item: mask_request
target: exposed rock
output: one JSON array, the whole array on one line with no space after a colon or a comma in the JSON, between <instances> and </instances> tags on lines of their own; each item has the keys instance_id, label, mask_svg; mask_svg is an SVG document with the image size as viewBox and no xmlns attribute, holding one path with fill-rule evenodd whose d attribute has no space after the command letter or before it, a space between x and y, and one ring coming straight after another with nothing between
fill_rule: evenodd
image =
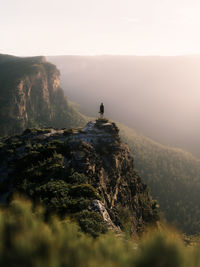
<instances>
[{"instance_id":1,"label":"exposed rock","mask_svg":"<svg viewBox=\"0 0 200 267\"><path fill-rule=\"evenodd\" d=\"M56 66L47 62L46 61L45 57L40 57L22 58L5 55L0 55L0 134L2 136L20 133L27 128L34 127L43 127L51 125L54 127L64 128L76 127L84 124L85 120L83 116L70 105L66 99L63 91L60 85L60 78L59 80L60 73Z\"/></svg>"},{"instance_id":2,"label":"exposed rock","mask_svg":"<svg viewBox=\"0 0 200 267\"><path fill-rule=\"evenodd\" d=\"M157 216L156 211L152 209L153 203L146 185L137 174L134 168L132 154L128 146L120 141L118 133L118 129L115 124L108 121L99 119L95 122L90 122L80 132L72 134L69 138L70 142L70 146L73 151L73 155L71 161L72 166L80 172L84 172L90 179L90 183L96 188L97 188L103 198L103 203L110 214L113 221L116 225L120 225L120 216L118 208L120 207L127 208L131 215L130 218L132 226L132 232L142 231L146 224L155 223ZM84 152L84 157L76 157L82 153Z\"/></svg>"},{"instance_id":3,"label":"exposed rock","mask_svg":"<svg viewBox=\"0 0 200 267\"><path fill-rule=\"evenodd\" d=\"M121 233L121 230L119 226L117 227L112 221L109 214L104 205L100 200L96 200L96 199L92 201L91 206L90 208L96 212L100 213L108 227L108 229L115 231L117 233Z\"/></svg>"},{"instance_id":4,"label":"exposed rock","mask_svg":"<svg viewBox=\"0 0 200 267\"><path fill-rule=\"evenodd\" d=\"M155 204L150 195L147 187L135 171L133 161L133 157L128 146L120 141L119 131L115 123L100 119L89 123L82 129L63 130L53 129L33 129L27 130L20 136L2 140L3 146L0 152L0 157L3 159L0 164L0 174L12 184L15 179L19 179L20 183L27 178L31 164L28 168L25 173L23 168L16 172L15 168L16 162L30 156L27 154L35 155L32 159L38 158L39 165L43 164L41 159L46 156L45 148L53 141L56 153L61 153L63 158L61 169L72 169L86 176L90 185L97 190L101 200L93 200L90 204L90 209L95 210L103 216L104 220L109 227L119 231L119 229L124 227L124 223L129 223L131 232L135 234L142 232L147 225L155 225L158 219L158 215ZM46 183L51 179L51 172L43 182L41 176L38 178L33 176L31 179L39 179L38 182ZM62 145L58 145L59 149L56 148L56 142L60 141ZM18 182L17 189L20 190L21 186ZM12 146L13 152L8 152ZM31 150L26 149L31 145ZM10 166L6 171L5 166ZM43 147L34 149L39 146ZM60 179L66 179L65 177Z\"/></svg>"}]
</instances>

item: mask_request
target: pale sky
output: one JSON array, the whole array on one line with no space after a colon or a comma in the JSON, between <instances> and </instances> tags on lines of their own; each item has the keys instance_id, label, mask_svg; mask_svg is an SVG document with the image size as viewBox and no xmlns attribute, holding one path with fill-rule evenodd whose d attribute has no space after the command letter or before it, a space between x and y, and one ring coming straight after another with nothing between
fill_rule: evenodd
<instances>
[{"instance_id":1,"label":"pale sky","mask_svg":"<svg viewBox=\"0 0 200 267\"><path fill-rule=\"evenodd\" d=\"M55 0L0 0L0 53L12 54L20 56L39 55L68 55L73 54L87 55L110 54L149 55L171 55L194 54L200 54L200 0Z\"/></svg>"}]
</instances>

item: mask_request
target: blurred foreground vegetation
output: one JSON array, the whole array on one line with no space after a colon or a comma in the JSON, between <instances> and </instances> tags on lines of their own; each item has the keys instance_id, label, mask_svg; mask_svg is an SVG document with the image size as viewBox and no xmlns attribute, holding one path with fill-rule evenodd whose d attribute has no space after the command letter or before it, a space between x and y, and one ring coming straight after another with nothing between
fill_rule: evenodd
<instances>
[{"instance_id":1,"label":"blurred foreground vegetation","mask_svg":"<svg viewBox=\"0 0 200 267\"><path fill-rule=\"evenodd\" d=\"M118 237L111 233L103 234L96 238L84 234L76 224L66 218L61 220L55 217L45 218L45 210L40 206L35 207L30 201L24 200L17 198L10 203L9 207L1 208L0 213L0 266L37 266L53 267L60 266L111 266L160 267L177 267L188 266L193 267L200 266L200 249L195 246L186 247L177 234L169 231L158 231L150 232L143 237L141 241L137 242L120 237Z\"/></svg>"}]
</instances>

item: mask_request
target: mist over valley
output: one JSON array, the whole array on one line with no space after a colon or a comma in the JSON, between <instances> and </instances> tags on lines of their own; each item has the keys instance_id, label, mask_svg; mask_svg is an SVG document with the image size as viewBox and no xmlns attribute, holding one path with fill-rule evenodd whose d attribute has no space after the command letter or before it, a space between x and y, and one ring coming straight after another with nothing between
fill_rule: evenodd
<instances>
[{"instance_id":1,"label":"mist over valley","mask_svg":"<svg viewBox=\"0 0 200 267\"><path fill-rule=\"evenodd\" d=\"M199 157L200 153L199 139L200 131L199 119L200 115L200 108L199 104L200 98L200 56L194 56L160 57L158 56L57 56L46 58L56 65L61 72L61 84L68 98L76 103L80 111L89 116L97 116L99 103L104 101L105 107L105 116L120 122L165 145L178 147L189 151Z\"/></svg>"}]
</instances>

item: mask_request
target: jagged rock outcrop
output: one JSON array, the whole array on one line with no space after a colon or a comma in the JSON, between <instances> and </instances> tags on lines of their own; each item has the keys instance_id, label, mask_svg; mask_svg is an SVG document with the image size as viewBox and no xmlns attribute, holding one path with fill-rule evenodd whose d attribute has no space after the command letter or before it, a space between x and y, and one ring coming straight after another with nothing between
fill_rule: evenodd
<instances>
[{"instance_id":1,"label":"jagged rock outcrop","mask_svg":"<svg viewBox=\"0 0 200 267\"><path fill-rule=\"evenodd\" d=\"M70 163L72 167L80 172L84 172L89 178L92 185L97 188L103 198L105 207L109 210L110 215L113 221L117 225L119 225L120 218L120 209L125 208L130 220L132 227L132 232L143 230L146 224L155 223L157 217L157 213L153 208L153 203L146 185L137 174L134 168L132 154L128 146L120 141L119 131L115 124L105 120L98 120L95 122L90 122L80 131L69 136L71 150L73 151Z\"/></svg>"},{"instance_id":2,"label":"jagged rock outcrop","mask_svg":"<svg viewBox=\"0 0 200 267\"><path fill-rule=\"evenodd\" d=\"M102 217L108 228L109 229L115 231L117 233L121 233L121 230L119 226L117 227L113 222L111 219L109 214L106 208L105 207L105 206L100 200L94 199L91 204L89 208L90 209L96 212L100 213L100 214Z\"/></svg>"},{"instance_id":3,"label":"jagged rock outcrop","mask_svg":"<svg viewBox=\"0 0 200 267\"><path fill-rule=\"evenodd\" d=\"M0 55L0 135L7 135L19 133L30 127L44 127L50 125L54 127L76 127L85 123L85 119L68 103L60 86L60 82L59 77L60 73L56 66L46 61L45 57L36 57L22 58L5 55Z\"/></svg>"},{"instance_id":4,"label":"jagged rock outcrop","mask_svg":"<svg viewBox=\"0 0 200 267\"><path fill-rule=\"evenodd\" d=\"M0 164L0 174L2 178L2 187L1 194L3 199L13 191L19 191L29 196L34 199L40 199L53 211L57 210L71 214L75 212L85 210L98 212L102 216L108 227L117 230L128 228L130 232L135 234L143 231L147 225L155 225L158 219L158 215L155 204L150 195L147 187L135 171L133 161L133 157L128 146L121 142L118 132L119 130L115 124L105 119L99 120L93 122L89 122L84 128L80 129L65 130L47 129L36 130L32 129L26 130L22 135L7 139L2 139L0 156L2 160ZM74 176L74 172L78 173L86 178ZM8 182L11 185L5 189Z\"/></svg>"}]
</instances>

